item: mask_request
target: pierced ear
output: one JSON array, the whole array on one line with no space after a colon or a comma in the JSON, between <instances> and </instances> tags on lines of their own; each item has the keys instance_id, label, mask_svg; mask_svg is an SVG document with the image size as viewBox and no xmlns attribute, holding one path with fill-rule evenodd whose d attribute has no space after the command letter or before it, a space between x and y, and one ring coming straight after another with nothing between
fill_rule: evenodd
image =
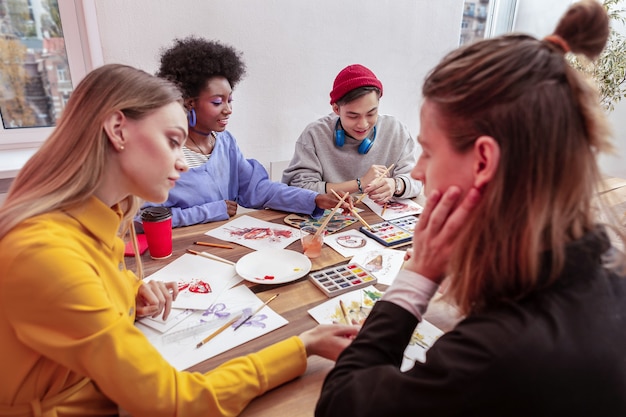
<instances>
[{"instance_id":1,"label":"pierced ear","mask_svg":"<svg viewBox=\"0 0 626 417\"><path fill-rule=\"evenodd\" d=\"M184 100L184 107L186 111L188 111L192 108L193 108L194 99L190 98Z\"/></svg>"},{"instance_id":2,"label":"pierced ear","mask_svg":"<svg viewBox=\"0 0 626 417\"><path fill-rule=\"evenodd\" d=\"M119 151L124 149L125 140L123 136L123 128L125 120L126 120L124 115L121 111L117 111L106 118L103 127L113 148Z\"/></svg>"},{"instance_id":3,"label":"pierced ear","mask_svg":"<svg viewBox=\"0 0 626 417\"><path fill-rule=\"evenodd\" d=\"M493 178L498 170L500 158L500 147L498 143L493 137L487 136L481 136L474 142L474 148L475 160L474 171L475 177L474 182L474 186L479 189L484 188Z\"/></svg>"}]
</instances>

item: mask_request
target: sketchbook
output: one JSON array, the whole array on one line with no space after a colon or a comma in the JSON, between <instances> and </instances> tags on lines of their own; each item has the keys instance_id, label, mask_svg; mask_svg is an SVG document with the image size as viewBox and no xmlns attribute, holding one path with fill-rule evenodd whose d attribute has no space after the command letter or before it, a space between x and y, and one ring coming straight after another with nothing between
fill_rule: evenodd
<instances>
[{"instance_id":1,"label":"sketchbook","mask_svg":"<svg viewBox=\"0 0 626 417\"><path fill-rule=\"evenodd\" d=\"M383 293L373 286L372 286L342 294L307 311L319 324L346 324L346 320L350 325L362 325L376 302L382 298ZM426 352L444 332L426 320L422 320L416 327L412 337L405 350L401 369L404 371L410 369L416 361L424 362L426 358Z\"/></svg>"}]
</instances>

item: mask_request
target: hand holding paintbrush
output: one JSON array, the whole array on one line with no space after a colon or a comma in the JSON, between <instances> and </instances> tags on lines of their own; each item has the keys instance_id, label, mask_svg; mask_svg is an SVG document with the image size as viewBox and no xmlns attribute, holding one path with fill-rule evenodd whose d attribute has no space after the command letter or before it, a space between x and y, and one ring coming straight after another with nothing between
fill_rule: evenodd
<instances>
[{"instance_id":1,"label":"hand holding paintbrush","mask_svg":"<svg viewBox=\"0 0 626 417\"><path fill-rule=\"evenodd\" d=\"M331 219L337 211L343 204L345 201L345 199L349 197L349 193L347 192L346 192L343 197L336 196L339 198L339 201L336 206L335 206L327 217L317 230L314 236L315 237L319 236L323 231Z\"/></svg>"},{"instance_id":2,"label":"hand holding paintbrush","mask_svg":"<svg viewBox=\"0 0 626 417\"><path fill-rule=\"evenodd\" d=\"M360 216L354 207L351 207L350 211L366 228L371 230L371 226ZM333 190L331 190L334 195L338 198L341 199L341 197Z\"/></svg>"},{"instance_id":3,"label":"hand holding paintbrush","mask_svg":"<svg viewBox=\"0 0 626 417\"><path fill-rule=\"evenodd\" d=\"M372 182L372 183L367 185L375 185L379 183L382 179L386 178L389 173L393 168L396 165L392 163L389 167L385 168ZM354 204L358 204L359 203L368 195L367 193L363 193L355 202Z\"/></svg>"}]
</instances>

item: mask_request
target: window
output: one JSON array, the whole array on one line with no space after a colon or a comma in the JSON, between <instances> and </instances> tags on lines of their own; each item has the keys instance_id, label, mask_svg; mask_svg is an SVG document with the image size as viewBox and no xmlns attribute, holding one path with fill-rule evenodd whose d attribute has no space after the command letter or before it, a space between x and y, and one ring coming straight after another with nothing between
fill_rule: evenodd
<instances>
[{"instance_id":1,"label":"window","mask_svg":"<svg viewBox=\"0 0 626 417\"><path fill-rule=\"evenodd\" d=\"M50 70L55 67L67 72L69 67L58 6L53 0L36 1L28 0L2 0L4 16L0 28L0 88L2 93L0 97L0 115L5 129L15 129L25 127L53 126L62 108L53 104L58 93L58 76Z\"/></svg>"},{"instance_id":2,"label":"window","mask_svg":"<svg viewBox=\"0 0 626 417\"><path fill-rule=\"evenodd\" d=\"M513 27L517 5L517 0L465 0L464 6L463 17L461 25L460 44L465 44L511 31Z\"/></svg>"},{"instance_id":3,"label":"window","mask_svg":"<svg viewBox=\"0 0 626 417\"><path fill-rule=\"evenodd\" d=\"M30 156L50 134L75 85L91 69L102 64L94 0L0 0L0 50L0 66L5 65L0 70L0 178L12 177Z\"/></svg>"}]
</instances>

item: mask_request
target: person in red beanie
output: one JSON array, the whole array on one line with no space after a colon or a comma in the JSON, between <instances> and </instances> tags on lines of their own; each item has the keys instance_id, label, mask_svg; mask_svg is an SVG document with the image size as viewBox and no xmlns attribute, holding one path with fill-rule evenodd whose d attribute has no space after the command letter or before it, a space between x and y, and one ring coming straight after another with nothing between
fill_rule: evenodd
<instances>
[{"instance_id":1,"label":"person in red beanie","mask_svg":"<svg viewBox=\"0 0 626 417\"><path fill-rule=\"evenodd\" d=\"M410 177L410 173L417 160L417 144L405 125L392 116L378 114L379 101L383 94L383 85L372 71L360 64L352 64L341 70L335 79L329 96L333 112L308 125L297 140L293 158L283 173L282 182L322 193L334 190L339 193L367 193L370 198L379 203L387 202L394 197L409 198L417 196L421 189L421 183ZM382 181L375 181L392 165Z\"/></svg>"}]
</instances>

